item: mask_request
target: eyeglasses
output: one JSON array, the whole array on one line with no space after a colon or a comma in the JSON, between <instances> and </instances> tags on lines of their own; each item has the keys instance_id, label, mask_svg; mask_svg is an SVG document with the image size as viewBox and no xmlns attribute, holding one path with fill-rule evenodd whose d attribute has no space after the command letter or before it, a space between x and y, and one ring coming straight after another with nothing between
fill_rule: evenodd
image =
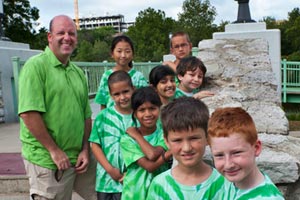
<instances>
[{"instance_id":1,"label":"eyeglasses","mask_svg":"<svg viewBox=\"0 0 300 200\"><path fill-rule=\"evenodd\" d=\"M178 49L187 47L189 44L187 43L183 43L178 45L173 46L174 49L178 50Z\"/></svg>"}]
</instances>

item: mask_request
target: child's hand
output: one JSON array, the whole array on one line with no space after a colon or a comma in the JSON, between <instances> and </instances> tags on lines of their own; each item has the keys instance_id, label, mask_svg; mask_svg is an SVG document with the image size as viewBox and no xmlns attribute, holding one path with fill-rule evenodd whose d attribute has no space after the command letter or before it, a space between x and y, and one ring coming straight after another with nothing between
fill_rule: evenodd
<instances>
[{"instance_id":1,"label":"child's hand","mask_svg":"<svg viewBox=\"0 0 300 200\"><path fill-rule=\"evenodd\" d=\"M201 99L207 97L213 96L215 94L213 92L207 91L201 91L197 93L192 96L197 99Z\"/></svg>"},{"instance_id":2,"label":"child's hand","mask_svg":"<svg viewBox=\"0 0 300 200\"><path fill-rule=\"evenodd\" d=\"M122 177L118 180L122 185L123 183L123 181L126 173L124 173Z\"/></svg>"},{"instance_id":3,"label":"child's hand","mask_svg":"<svg viewBox=\"0 0 300 200\"><path fill-rule=\"evenodd\" d=\"M109 175L111 176L113 180L118 181L121 179L123 179L123 175L124 174L120 173L119 169L113 167L109 172L108 170Z\"/></svg>"}]
</instances>

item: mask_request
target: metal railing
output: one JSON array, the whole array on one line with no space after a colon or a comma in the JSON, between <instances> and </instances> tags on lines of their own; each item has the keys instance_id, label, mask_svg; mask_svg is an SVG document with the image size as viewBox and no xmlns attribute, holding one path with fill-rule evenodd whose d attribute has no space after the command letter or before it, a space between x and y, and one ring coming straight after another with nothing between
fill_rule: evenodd
<instances>
[{"instance_id":1,"label":"metal railing","mask_svg":"<svg viewBox=\"0 0 300 200\"><path fill-rule=\"evenodd\" d=\"M285 59L281 61L282 79L282 102L285 103L300 103L300 62L288 61Z\"/></svg>"},{"instance_id":2,"label":"metal railing","mask_svg":"<svg viewBox=\"0 0 300 200\"><path fill-rule=\"evenodd\" d=\"M75 64L83 70L86 77L89 90L89 96L92 97L97 93L98 88L102 75L106 70L110 69L115 66L115 62L110 62L105 61L101 62L72 62ZM26 62L19 59L21 58L17 57L12 57L13 73L13 78L12 76L13 83L13 87L14 99L16 99L15 103L18 103L17 102L19 75L21 68L25 63ZM163 62L152 62L148 61L150 62L133 62L133 67L137 70L143 73L144 77L148 80L148 76L152 68L156 66L161 64Z\"/></svg>"}]
</instances>

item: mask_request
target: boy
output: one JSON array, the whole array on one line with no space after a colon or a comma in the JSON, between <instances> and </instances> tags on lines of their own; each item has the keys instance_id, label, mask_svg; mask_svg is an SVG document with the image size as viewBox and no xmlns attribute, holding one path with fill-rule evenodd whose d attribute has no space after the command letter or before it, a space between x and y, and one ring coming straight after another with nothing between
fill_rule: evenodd
<instances>
[{"instance_id":1,"label":"boy","mask_svg":"<svg viewBox=\"0 0 300 200\"><path fill-rule=\"evenodd\" d=\"M107 199L121 199L122 183L125 167L123 159L120 150L120 140L128 127L133 126L133 122L131 116L132 111L131 106L131 99L134 89L131 79L128 73L124 71L115 71L108 77L108 84L111 97L115 102L114 106L105 109L99 113L95 120L89 141L91 142L92 151L98 162L96 180L96 188L98 200Z\"/></svg>"},{"instance_id":2,"label":"boy","mask_svg":"<svg viewBox=\"0 0 300 200\"><path fill-rule=\"evenodd\" d=\"M205 66L201 60L194 56L190 56L182 59L181 60L178 65L176 70L179 83L175 93L175 98L177 98L183 96L192 96L195 98L200 99L206 97L212 96L215 94L209 91L198 91L204 82L205 74L207 70Z\"/></svg>"},{"instance_id":3,"label":"boy","mask_svg":"<svg viewBox=\"0 0 300 200\"><path fill-rule=\"evenodd\" d=\"M229 187L228 199L258 199L256 200L265 199L280 200L284 199L279 191L268 176L260 171L256 164L255 159L261 153L262 147L261 141L258 138L255 125L250 115L246 111L239 107L233 108L222 108L216 109L209 120L208 131L208 141L213 155L215 166L219 172L225 176L231 183Z\"/></svg>"},{"instance_id":4,"label":"boy","mask_svg":"<svg viewBox=\"0 0 300 200\"><path fill-rule=\"evenodd\" d=\"M192 44L190 41L190 39L187 33L181 31L173 34L172 35L170 43L170 51L174 56L175 54L176 59L174 62L170 61L167 61L163 63L163 65L167 65L171 67L174 71L175 73L177 66L182 58L189 56L192 49Z\"/></svg>"},{"instance_id":5,"label":"boy","mask_svg":"<svg viewBox=\"0 0 300 200\"><path fill-rule=\"evenodd\" d=\"M191 97L182 97L174 100L161 109L161 119L163 127L165 142L173 156L179 163L173 168L155 177L152 182L149 189L147 198L148 200L157 199L165 200L172 199L188 200L189 199L205 199L210 200L223 198L224 190L224 184L225 178L219 174L216 170L204 162L202 159L205 149L207 143L206 139L207 125L209 117L209 112L207 106L201 101Z\"/></svg>"}]
</instances>

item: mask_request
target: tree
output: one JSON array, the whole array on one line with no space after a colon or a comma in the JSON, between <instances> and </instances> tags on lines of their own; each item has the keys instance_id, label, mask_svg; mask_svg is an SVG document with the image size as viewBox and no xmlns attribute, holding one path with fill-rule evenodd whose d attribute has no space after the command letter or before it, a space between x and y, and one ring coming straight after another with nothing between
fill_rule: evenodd
<instances>
[{"instance_id":1,"label":"tree","mask_svg":"<svg viewBox=\"0 0 300 200\"><path fill-rule=\"evenodd\" d=\"M135 44L135 54L134 61L161 61L163 55L169 52L169 34L176 26L176 22L172 19L165 16L165 12L158 10L157 11L150 7L145 10L139 12L134 26L129 27L128 36L132 39Z\"/></svg>"},{"instance_id":2,"label":"tree","mask_svg":"<svg viewBox=\"0 0 300 200\"><path fill-rule=\"evenodd\" d=\"M35 7L30 8L30 2L27 0L4 0L4 2L3 6L5 15L3 20L5 36L11 39L12 41L17 42L23 42L31 44L33 44L35 38L34 21L36 21L39 17L39 10Z\"/></svg>"},{"instance_id":3,"label":"tree","mask_svg":"<svg viewBox=\"0 0 300 200\"><path fill-rule=\"evenodd\" d=\"M216 15L216 11L215 7L211 6L209 0L204 0L203 2L200 0L185 0L183 3L182 10L183 8L183 13L179 13L178 15L179 23L183 30L187 32L189 34L191 41L193 44L193 46L197 46L199 42L200 41L204 39L208 39L212 37L212 33L218 30L216 25L213 24Z\"/></svg>"}]
</instances>

